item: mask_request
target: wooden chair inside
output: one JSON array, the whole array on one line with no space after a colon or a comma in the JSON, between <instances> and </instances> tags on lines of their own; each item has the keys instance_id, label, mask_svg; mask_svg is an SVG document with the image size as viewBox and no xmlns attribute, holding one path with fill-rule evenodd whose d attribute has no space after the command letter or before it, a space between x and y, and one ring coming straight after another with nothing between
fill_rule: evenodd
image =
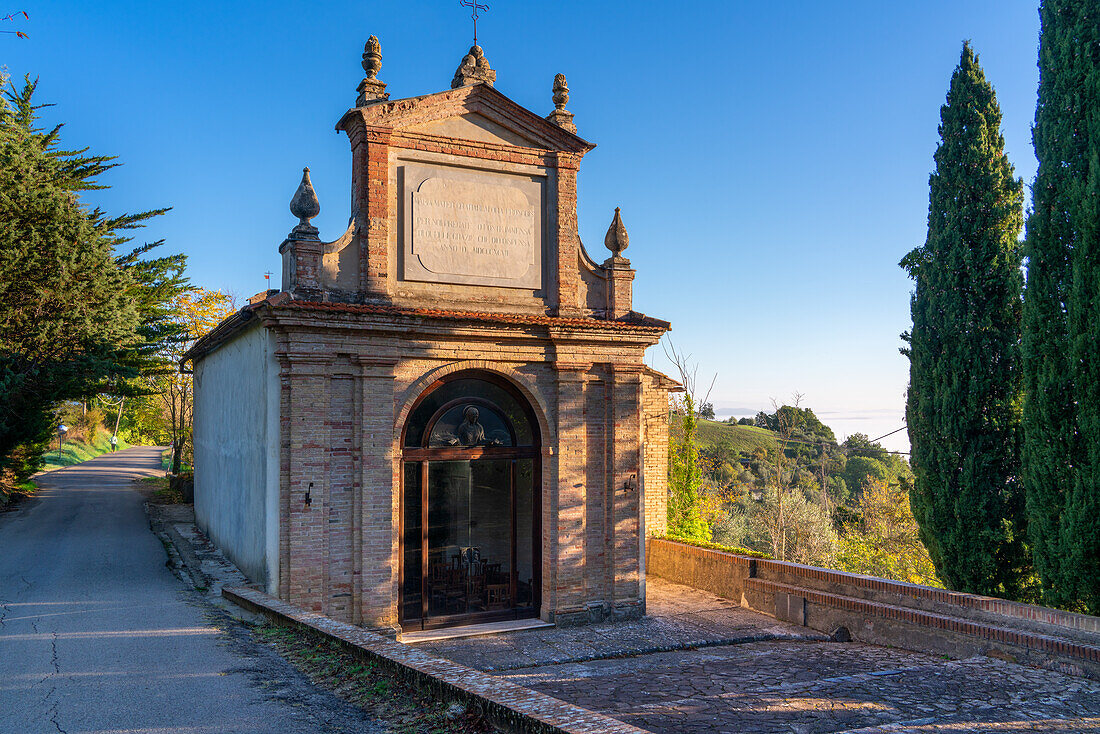
<instances>
[{"instance_id":1,"label":"wooden chair inside","mask_svg":"<svg viewBox=\"0 0 1100 734\"><path fill-rule=\"evenodd\" d=\"M486 608L489 610L507 609L511 607L510 584L486 584Z\"/></svg>"}]
</instances>

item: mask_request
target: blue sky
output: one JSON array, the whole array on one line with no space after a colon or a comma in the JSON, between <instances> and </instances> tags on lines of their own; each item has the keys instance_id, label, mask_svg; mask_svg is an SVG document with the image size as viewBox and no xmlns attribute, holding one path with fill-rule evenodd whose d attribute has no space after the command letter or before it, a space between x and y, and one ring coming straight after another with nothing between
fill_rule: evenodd
<instances>
[{"instance_id":1,"label":"blue sky","mask_svg":"<svg viewBox=\"0 0 1100 734\"><path fill-rule=\"evenodd\" d=\"M1028 185L1037 167L1029 138L1036 96L1037 1L815 2L523 2L492 0L477 29L501 91L537 113L550 112L553 75L566 73L580 136L599 144L581 165L580 234L596 260L615 206L619 206L630 235L636 309L673 322L672 341L717 379L712 397L720 414L751 414L795 392L842 436L857 430L875 437L902 425L908 363L898 352L912 286L896 263L925 237L928 183L941 105L964 39L971 40L1001 102L1008 155ZM469 12L455 0L351 3L240 2L201 4L12 1L3 13L26 9L31 20L0 23L0 30L24 30L30 40L0 34L1 62L15 78L38 75L46 123L65 122L64 143L118 156L125 165L104 177L112 188L89 198L109 211L174 207L141 235L189 255L192 282L247 297L265 287L264 271L280 272L277 247L295 222L286 208L304 165L310 166L323 210L315 222L326 240L342 234L348 215L350 160L346 139L332 128L355 98L363 43L373 32L383 43L382 78L394 98L445 90L471 39ZM907 445L903 431L883 443L903 451ZM660 370L670 368L657 348L648 360Z\"/></svg>"}]
</instances>

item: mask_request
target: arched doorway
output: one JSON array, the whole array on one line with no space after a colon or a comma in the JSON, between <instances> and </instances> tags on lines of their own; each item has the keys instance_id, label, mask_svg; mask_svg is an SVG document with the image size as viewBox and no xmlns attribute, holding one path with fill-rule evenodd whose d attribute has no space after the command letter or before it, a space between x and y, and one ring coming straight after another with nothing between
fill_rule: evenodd
<instances>
[{"instance_id":1,"label":"arched doorway","mask_svg":"<svg viewBox=\"0 0 1100 734\"><path fill-rule=\"evenodd\" d=\"M401 581L400 621L405 630L538 616L540 582L539 533L541 476L539 427L529 402L506 380L485 372L454 372L427 389L410 412L402 432Z\"/></svg>"}]
</instances>

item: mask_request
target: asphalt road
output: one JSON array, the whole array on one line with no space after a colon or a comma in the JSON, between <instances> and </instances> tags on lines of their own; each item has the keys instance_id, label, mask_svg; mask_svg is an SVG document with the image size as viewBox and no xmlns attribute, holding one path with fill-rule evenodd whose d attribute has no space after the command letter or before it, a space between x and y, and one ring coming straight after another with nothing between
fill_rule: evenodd
<instances>
[{"instance_id":1,"label":"asphalt road","mask_svg":"<svg viewBox=\"0 0 1100 734\"><path fill-rule=\"evenodd\" d=\"M0 733L190 734L284 732L376 732L384 730L359 710L314 687L267 647L254 643L248 631L183 584L166 566L166 550L149 528L140 493L130 485L133 479L159 471L159 449L133 448L41 476L38 481L45 489L14 512L0 514Z\"/></svg>"}]
</instances>

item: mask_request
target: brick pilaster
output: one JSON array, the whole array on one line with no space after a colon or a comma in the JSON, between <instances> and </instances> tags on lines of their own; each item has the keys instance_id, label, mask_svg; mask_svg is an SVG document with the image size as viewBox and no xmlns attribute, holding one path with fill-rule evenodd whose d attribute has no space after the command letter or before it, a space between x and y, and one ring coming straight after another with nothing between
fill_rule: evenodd
<instances>
[{"instance_id":1,"label":"brick pilaster","mask_svg":"<svg viewBox=\"0 0 1100 734\"><path fill-rule=\"evenodd\" d=\"M616 606L640 601L639 575L641 554L638 538L640 527L639 483L640 471L638 447L642 439L640 416L642 404L642 367L638 365L613 365L611 369L612 451L613 475L611 484L612 536L614 580L613 599Z\"/></svg>"},{"instance_id":2,"label":"brick pilaster","mask_svg":"<svg viewBox=\"0 0 1100 734\"><path fill-rule=\"evenodd\" d=\"M612 433L609 429L610 397L609 384L595 368L585 387L587 451L584 479L586 486L585 593L588 603L610 602L612 585L610 536L612 518L609 503L609 483L611 479L611 445Z\"/></svg>"},{"instance_id":3,"label":"brick pilaster","mask_svg":"<svg viewBox=\"0 0 1100 734\"><path fill-rule=\"evenodd\" d=\"M585 418L585 366L558 365L558 449L556 487L557 500L556 527L550 529L555 554L552 564L555 575L552 585L554 598L552 609L556 614L566 613L575 614L583 611L585 602L586 492L585 472L587 461L587 422Z\"/></svg>"},{"instance_id":4,"label":"brick pilaster","mask_svg":"<svg viewBox=\"0 0 1100 734\"><path fill-rule=\"evenodd\" d=\"M398 555L400 550L397 519L400 511L400 480L395 478L395 446L393 437L395 380L393 360L381 360L362 357L360 361L360 424L362 501L360 511L362 542L360 557L362 572L360 592L360 624L373 627L383 626L390 627L397 625L398 577ZM396 475L401 476L398 465Z\"/></svg>"},{"instance_id":5,"label":"brick pilaster","mask_svg":"<svg viewBox=\"0 0 1100 734\"><path fill-rule=\"evenodd\" d=\"M358 223L358 240L360 256L360 291L367 297L384 297L390 295L389 272L389 240L390 178L389 155L392 132L390 128L367 126L353 117L354 122L346 128L352 150L353 216Z\"/></svg>"},{"instance_id":6,"label":"brick pilaster","mask_svg":"<svg viewBox=\"0 0 1100 734\"><path fill-rule=\"evenodd\" d=\"M289 388L292 419L289 426L289 476L287 498L287 520L288 530L286 559L288 576L287 601L317 612L324 611L325 578L324 569L327 558L325 517L328 474L328 448L329 442L327 419L326 359L310 356L302 357L289 355Z\"/></svg>"},{"instance_id":7,"label":"brick pilaster","mask_svg":"<svg viewBox=\"0 0 1100 734\"><path fill-rule=\"evenodd\" d=\"M607 276L608 317L612 319L622 318L632 311L632 282L635 276L635 271L630 268L629 262L619 257L618 262L614 259L609 259L604 265Z\"/></svg>"},{"instance_id":8,"label":"brick pilaster","mask_svg":"<svg viewBox=\"0 0 1100 734\"><path fill-rule=\"evenodd\" d=\"M577 218L577 176L580 160L580 155L560 152L556 156L557 168L555 205L556 236L558 256L556 265L557 277L557 314L566 317L581 316L581 305L579 301L579 257L580 245Z\"/></svg>"},{"instance_id":9,"label":"brick pilaster","mask_svg":"<svg viewBox=\"0 0 1100 734\"><path fill-rule=\"evenodd\" d=\"M300 231L297 227L280 246L279 251L283 259L282 290L293 293L297 297L309 299L319 299L322 291L321 274L323 243L319 240L316 229L310 227L308 231Z\"/></svg>"}]
</instances>

